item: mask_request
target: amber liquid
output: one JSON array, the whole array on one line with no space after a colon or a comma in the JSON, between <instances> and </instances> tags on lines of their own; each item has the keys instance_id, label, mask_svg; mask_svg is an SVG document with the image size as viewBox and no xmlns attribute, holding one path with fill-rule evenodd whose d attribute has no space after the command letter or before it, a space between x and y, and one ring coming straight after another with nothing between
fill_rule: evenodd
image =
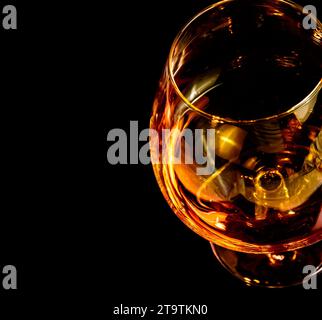
<instances>
[{"instance_id":1,"label":"amber liquid","mask_svg":"<svg viewBox=\"0 0 322 320\"><path fill-rule=\"evenodd\" d=\"M315 109L303 125L293 113L279 121L252 125L214 124L197 115L184 116L175 125L176 129L210 127L216 128L216 156L215 160L216 170L211 176L197 176L196 171L198 165L174 164L159 165L155 168L169 200L174 209L184 213L184 217L193 221L195 228L218 231L229 237L253 244L279 244L311 237L317 239L321 237L321 222L318 216L322 214L321 200L322 196L322 170L319 158L322 158L322 150L317 150L317 141L322 142L321 129L322 125L321 106L316 104ZM175 153L175 148L170 144L166 152ZM187 147L182 143L182 155Z\"/></svg>"}]
</instances>

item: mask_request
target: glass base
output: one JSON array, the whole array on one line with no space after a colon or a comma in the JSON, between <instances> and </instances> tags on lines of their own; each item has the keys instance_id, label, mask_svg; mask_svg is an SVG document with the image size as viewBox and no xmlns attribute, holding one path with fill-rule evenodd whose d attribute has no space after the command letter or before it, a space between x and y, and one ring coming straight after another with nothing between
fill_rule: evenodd
<instances>
[{"instance_id":1,"label":"glass base","mask_svg":"<svg viewBox=\"0 0 322 320\"><path fill-rule=\"evenodd\" d=\"M270 254L251 254L229 250L211 243L212 250L217 258L223 266L235 276L243 281L250 286L252 285L275 288L284 287L303 284L304 279L311 282L310 278L315 277L322 269L322 241L313 245L292 251Z\"/></svg>"}]
</instances>

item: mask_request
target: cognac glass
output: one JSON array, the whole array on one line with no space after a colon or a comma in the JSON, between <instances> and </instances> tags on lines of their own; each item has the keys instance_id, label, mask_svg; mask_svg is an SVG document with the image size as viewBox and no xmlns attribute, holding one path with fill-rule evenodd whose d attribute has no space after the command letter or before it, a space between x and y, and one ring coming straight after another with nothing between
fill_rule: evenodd
<instances>
[{"instance_id":1,"label":"cognac glass","mask_svg":"<svg viewBox=\"0 0 322 320\"><path fill-rule=\"evenodd\" d=\"M321 24L314 16L316 29L304 29L303 22L306 17L302 7L288 0L227 0L215 3L198 14L180 31L173 43L154 103L150 126L156 134L150 143L154 172L163 195L174 212L188 227L210 242L215 255L228 270L248 284L270 287L281 287L301 283L304 277L303 268L307 265L314 266L316 275L322 267L322 101L319 93L322 86L321 72L322 62L322 33ZM202 156L215 167L211 172L200 174L205 165L197 161ZM188 129L201 134L189 140L182 132ZM183 161L173 161L178 153ZM212 130L214 135L206 135L207 130Z\"/></svg>"}]
</instances>

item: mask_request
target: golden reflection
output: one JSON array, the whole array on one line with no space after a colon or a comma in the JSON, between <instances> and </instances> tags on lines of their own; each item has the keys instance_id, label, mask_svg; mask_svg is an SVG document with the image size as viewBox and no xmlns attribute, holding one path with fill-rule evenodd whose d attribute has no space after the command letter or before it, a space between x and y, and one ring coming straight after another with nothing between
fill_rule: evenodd
<instances>
[{"instance_id":1,"label":"golden reflection","mask_svg":"<svg viewBox=\"0 0 322 320\"><path fill-rule=\"evenodd\" d=\"M268 254L267 256L269 260L272 265L275 265L279 263L285 259L285 256L284 255L272 254Z\"/></svg>"},{"instance_id":2,"label":"golden reflection","mask_svg":"<svg viewBox=\"0 0 322 320\"><path fill-rule=\"evenodd\" d=\"M216 155L217 155L224 159L232 161L238 157L243 146L243 144L247 134L247 132L239 127L226 124L220 126L216 133Z\"/></svg>"}]
</instances>

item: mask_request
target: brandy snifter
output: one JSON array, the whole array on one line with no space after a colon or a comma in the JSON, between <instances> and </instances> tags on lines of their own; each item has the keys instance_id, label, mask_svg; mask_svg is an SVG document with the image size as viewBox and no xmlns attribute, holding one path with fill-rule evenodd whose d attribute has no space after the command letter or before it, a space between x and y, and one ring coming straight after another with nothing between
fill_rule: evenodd
<instances>
[{"instance_id":1,"label":"brandy snifter","mask_svg":"<svg viewBox=\"0 0 322 320\"><path fill-rule=\"evenodd\" d=\"M322 268L322 103L321 96L322 38L321 23L316 19L316 29L305 29L302 22L306 17L302 7L288 0L227 0L213 4L199 13L186 24L173 42L154 103L150 126L158 135L150 142L154 172L163 195L174 212L189 228L210 242L215 255L224 267L248 284L270 287L280 287L302 283L304 277L303 268L308 265L315 266L315 276ZM192 143L187 143L185 137L179 133L188 128L191 132L213 130L214 134L211 139L204 133L200 137L194 136ZM207 174L200 174L201 165L196 161L197 152L215 166L213 170ZM179 150L181 155L193 154L189 161L172 161ZM203 147L195 150L200 143ZM164 135L166 129L170 134Z\"/></svg>"}]
</instances>

